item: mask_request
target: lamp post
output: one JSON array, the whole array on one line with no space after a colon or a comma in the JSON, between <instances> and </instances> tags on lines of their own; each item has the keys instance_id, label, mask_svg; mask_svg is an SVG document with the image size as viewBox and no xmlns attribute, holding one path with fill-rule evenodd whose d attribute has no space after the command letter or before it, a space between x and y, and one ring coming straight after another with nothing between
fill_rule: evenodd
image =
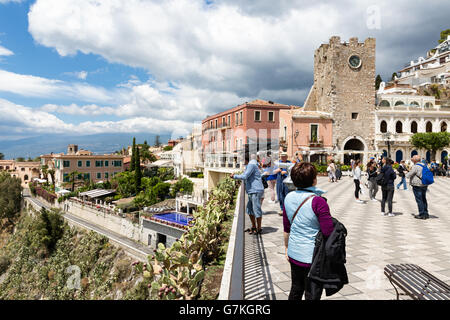
<instances>
[{"instance_id":1,"label":"lamp post","mask_svg":"<svg viewBox=\"0 0 450 320\"><path fill-rule=\"evenodd\" d=\"M397 133L392 134L389 132L385 132L387 133L383 133L383 138L386 143L388 147L388 158L391 158L391 141L392 141L396 140L398 135Z\"/></svg>"}]
</instances>

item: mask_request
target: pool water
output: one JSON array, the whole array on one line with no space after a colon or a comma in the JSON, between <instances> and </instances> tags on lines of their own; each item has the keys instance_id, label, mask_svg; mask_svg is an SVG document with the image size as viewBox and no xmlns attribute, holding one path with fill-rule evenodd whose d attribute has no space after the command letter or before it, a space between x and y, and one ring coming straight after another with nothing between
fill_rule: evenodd
<instances>
[{"instance_id":1,"label":"pool water","mask_svg":"<svg viewBox=\"0 0 450 320\"><path fill-rule=\"evenodd\" d=\"M170 213L158 214L153 215L153 219L154 218L167 221L176 223L187 226L189 221L193 219L185 214L178 213L172 212L168 212Z\"/></svg>"}]
</instances>

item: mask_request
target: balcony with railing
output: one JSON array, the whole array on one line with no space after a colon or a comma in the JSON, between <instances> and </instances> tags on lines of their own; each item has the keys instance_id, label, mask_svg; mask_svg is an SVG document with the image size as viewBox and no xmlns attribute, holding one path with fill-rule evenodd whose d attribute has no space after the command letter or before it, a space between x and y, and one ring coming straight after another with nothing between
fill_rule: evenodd
<instances>
[{"instance_id":1,"label":"balcony with railing","mask_svg":"<svg viewBox=\"0 0 450 320\"><path fill-rule=\"evenodd\" d=\"M223 152L211 153L205 155L204 168L217 168L230 169L234 169L238 170L243 168L243 165L241 157L238 153Z\"/></svg>"},{"instance_id":2,"label":"balcony with railing","mask_svg":"<svg viewBox=\"0 0 450 320\"><path fill-rule=\"evenodd\" d=\"M314 136L310 136L308 140L309 146L310 147L323 147L323 136L321 137Z\"/></svg>"}]
</instances>

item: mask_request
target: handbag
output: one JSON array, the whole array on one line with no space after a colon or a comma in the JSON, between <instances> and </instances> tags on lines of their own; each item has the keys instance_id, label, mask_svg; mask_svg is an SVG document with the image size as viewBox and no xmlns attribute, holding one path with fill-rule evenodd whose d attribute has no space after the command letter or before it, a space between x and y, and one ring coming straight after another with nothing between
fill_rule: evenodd
<instances>
[{"instance_id":1,"label":"handbag","mask_svg":"<svg viewBox=\"0 0 450 320\"><path fill-rule=\"evenodd\" d=\"M268 188L267 177L268 176L264 175L261 177L264 189Z\"/></svg>"}]
</instances>

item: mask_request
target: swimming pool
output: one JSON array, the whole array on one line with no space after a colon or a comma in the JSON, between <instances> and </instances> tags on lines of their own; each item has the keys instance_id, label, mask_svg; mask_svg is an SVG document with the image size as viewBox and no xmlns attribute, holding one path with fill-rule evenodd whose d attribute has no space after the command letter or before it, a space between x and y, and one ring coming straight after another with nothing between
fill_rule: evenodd
<instances>
[{"instance_id":1,"label":"swimming pool","mask_svg":"<svg viewBox=\"0 0 450 320\"><path fill-rule=\"evenodd\" d=\"M170 213L159 214L155 214L154 213L153 218L167 221L172 222L186 226L187 226L189 221L193 219L185 214L173 212L168 212Z\"/></svg>"}]
</instances>

